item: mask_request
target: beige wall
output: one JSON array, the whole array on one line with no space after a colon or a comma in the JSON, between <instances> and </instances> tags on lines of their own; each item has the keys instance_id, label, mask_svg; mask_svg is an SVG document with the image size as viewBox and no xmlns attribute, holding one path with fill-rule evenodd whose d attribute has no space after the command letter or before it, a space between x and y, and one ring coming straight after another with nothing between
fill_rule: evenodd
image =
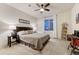
<instances>
[{"instance_id":1,"label":"beige wall","mask_svg":"<svg viewBox=\"0 0 79 59\"><path fill-rule=\"evenodd\" d=\"M61 38L61 25L63 22L67 22L68 24L68 34L73 34L74 32L74 30L79 30L79 22L77 25L76 22L76 16L79 12L79 3L76 3L70 11L64 12L63 13L59 13L57 17L58 21L57 20L58 28L58 37Z\"/></svg>"},{"instance_id":2,"label":"beige wall","mask_svg":"<svg viewBox=\"0 0 79 59\"><path fill-rule=\"evenodd\" d=\"M59 13L57 17L58 30L58 38L61 38L61 25L63 22L67 22L68 24L68 34L73 34L74 32L74 30L79 30L79 22L77 25L76 22L76 16L79 12L79 3L76 3L70 11Z\"/></svg>"},{"instance_id":3,"label":"beige wall","mask_svg":"<svg viewBox=\"0 0 79 59\"><path fill-rule=\"evenodd\" d=\"M62 28L62 24L65 23L69 24L68 25L68 34L72 33L71 32L71 11L67 11L65 12L64 12L57 14L57 26L58 38L61 39Z\"/></svg>"},{"instance_id":4,"label":"beige wall","mask_svg":"<svg viewBox=\"0 0 79 59\"><path fill-rule=\"evenodd\" d=\"M0 21L7 22L5 23L12 24L17 24L18 23L18 19L21 18L21 19L30 20L31 22L35 22L35 19L37 19L19 10L17 10L17 9L5 4L0 4L0 18L1 20Z\"/></svg>"},{"instance_id":5,"label":"beige wall","mask_svg":"<svg viewBox=\"0 0 79 59\"><path fill-rule=\"evenodd\" d=\"M5 23L0 21L0 34L4 33L3 32L8 30L8 27L9 25Z\"/></svg>"},{"instance_id":6,"label":"beige wall","mask_svg":"<svg viewBox=\"0 0 79 59\"><path fill-rule=\"evenodd\" d=\"M8 29L10 25L14 25L19 23L19 19L18 21L19 18L23 19L28 20L32 23L35 24L36 22L35 23L36 20L37 19L25 13L14 8L9 6L9 5L4 4L0 4L0 22L1 20L0 27L0 32L1 32L3 28L4 31L3 27L7 27L5 28ZM6 24L8 25L5 25Z\"/></svg>"},{"instance_id":7,"label":"beige wall","mask_svg":"<svg viewBox=\"0 0 79 59\"><path fill-rule=\"evenodd\" d=\"M58 13L57 15L52 16L52 18L56 21L56 24L54 24L55 26L54 26L54 30L53 31L50 31L46 33L49 33L52 38L57 37L58 36L59 39L61 39L61 31L62 31L62 25L64 22L68 24L68 34L70 34L71 33L71 11L70 10L69 11L63 12L62 13ZM38 19L38 21L37 21L37 28L39 32L41 31L41 32L46 32L44 31L44 20L45 18L42 19ZM58 24L56 25L56 24ZM50 18L50 17L49 17ZM56 27L57 26L57 27Z\"/></svg>"},{"instance_id":8,"label":"beige wall","mask_svg":"<svg viewBox=\"0 0 79 59\"><path fill-rule=\"evenodd\" d=\"M72 9L72 16L71 14L72 18L72 23L71 21L72 25L72 32L73 34L74 30L79 30L79 24L76 24L76 16L79 12L79 3L78 3L74 5Z\"/></svg>"},{"instance_id":9,"label":"beige wall","mask_svg":"<svg viewBox=\"0 0 79 59\"><path fill-rule=\"evenodd\" d=\"M45 32L49 34L50 34L51 38L56 37L56 23L55 23L56 19L56 15L55 15L51 17L47 17L50 18L52 18L53 19L55 24L54 23L54 30L52 31L44 31L44 20L47 18L37 19L37 31L40 32Z\"/></svg>"}]
</instances>

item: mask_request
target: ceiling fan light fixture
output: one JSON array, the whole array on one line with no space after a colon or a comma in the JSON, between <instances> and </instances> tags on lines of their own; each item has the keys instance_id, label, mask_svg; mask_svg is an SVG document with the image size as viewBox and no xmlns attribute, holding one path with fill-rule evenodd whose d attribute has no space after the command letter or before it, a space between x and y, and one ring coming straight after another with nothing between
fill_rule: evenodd
<instances>
[{"instance_id":1,"label":"ceiling fan light fixture","mask_svg":"<svg viewBox=\"0 0 79 59\"><path fill-rule=\"evenodd\" d=\"M42 8L39 10L42 12L45 10Z\"/></svg>"}]
</instances>

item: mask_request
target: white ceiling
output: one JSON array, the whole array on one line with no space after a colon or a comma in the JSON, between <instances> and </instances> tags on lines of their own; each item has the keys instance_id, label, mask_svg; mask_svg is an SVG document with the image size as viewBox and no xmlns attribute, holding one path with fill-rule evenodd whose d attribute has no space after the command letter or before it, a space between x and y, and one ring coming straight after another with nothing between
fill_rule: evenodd
<instances>
[{"instance_id":1,"label":"white ceiling","mask_svg":"<svg viewBox=\"0 0 79 59\"><path fill-rule=\"evenodd\" d=\"M37 6L36 7L36 3L8 3L8 5L22 11L23 12L24 12L34 17L39 18L48 17L58 13L63 12L69 10L73 7L74 4L70 3L51 3L49 7L46 7L50 9L50 12L44 11L41 15L40 11L33 11L40 8ZM28 6L31 5L30 7Z\"/></svg>"}]
</instances>

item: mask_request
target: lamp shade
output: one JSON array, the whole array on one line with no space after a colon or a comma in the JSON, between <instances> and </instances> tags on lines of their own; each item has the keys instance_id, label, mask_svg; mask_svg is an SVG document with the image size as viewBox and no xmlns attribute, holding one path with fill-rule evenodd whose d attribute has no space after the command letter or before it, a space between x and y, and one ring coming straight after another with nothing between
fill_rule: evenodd
<instances>
[{"instance_id":1,"label":"lamp shade","mask_svg":"<svg viewBox=\"0 0 79 59\"><path fill-rule=\"evenodd\" d=\"M37 29L35 24L31 24L32 28L33 26L33 31L37 31L35 30Z\"/></svg>"},{"instance_id":2,"label":"lamp shade","mask_svg":"<svg viewBox=\"0 0 79 59\"><path fill-rule=\"evenodd\" d=\"M16 26L12 25L8 27L10 28L8 29L12 29L12 30L16 29Z\"/></svg>"}]
</instances>

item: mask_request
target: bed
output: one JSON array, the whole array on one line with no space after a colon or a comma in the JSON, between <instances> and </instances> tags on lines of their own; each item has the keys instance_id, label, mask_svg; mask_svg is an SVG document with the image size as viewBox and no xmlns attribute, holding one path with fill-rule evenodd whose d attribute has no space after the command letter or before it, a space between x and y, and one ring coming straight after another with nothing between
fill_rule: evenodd
<instances>
[{"instance_id":1,"label":"bed","mask_svg":"<svg viewBox=\"0 0 79 59\"><path fill-rule=\"evenodd\" d=\"M49 40L50 38L49 34L43 33L30 33L32 34L27 34L19 35L21 42L22 43L34 49L35 50L39 50L40 51L44 48L46 44ZM29 28L24 27L26 28L22 27L24 28L20 27L17 27L17 33L24 30L25 31L32 30L32 28L30 28L28 27Z\"/></svg>"}]
</instances>

